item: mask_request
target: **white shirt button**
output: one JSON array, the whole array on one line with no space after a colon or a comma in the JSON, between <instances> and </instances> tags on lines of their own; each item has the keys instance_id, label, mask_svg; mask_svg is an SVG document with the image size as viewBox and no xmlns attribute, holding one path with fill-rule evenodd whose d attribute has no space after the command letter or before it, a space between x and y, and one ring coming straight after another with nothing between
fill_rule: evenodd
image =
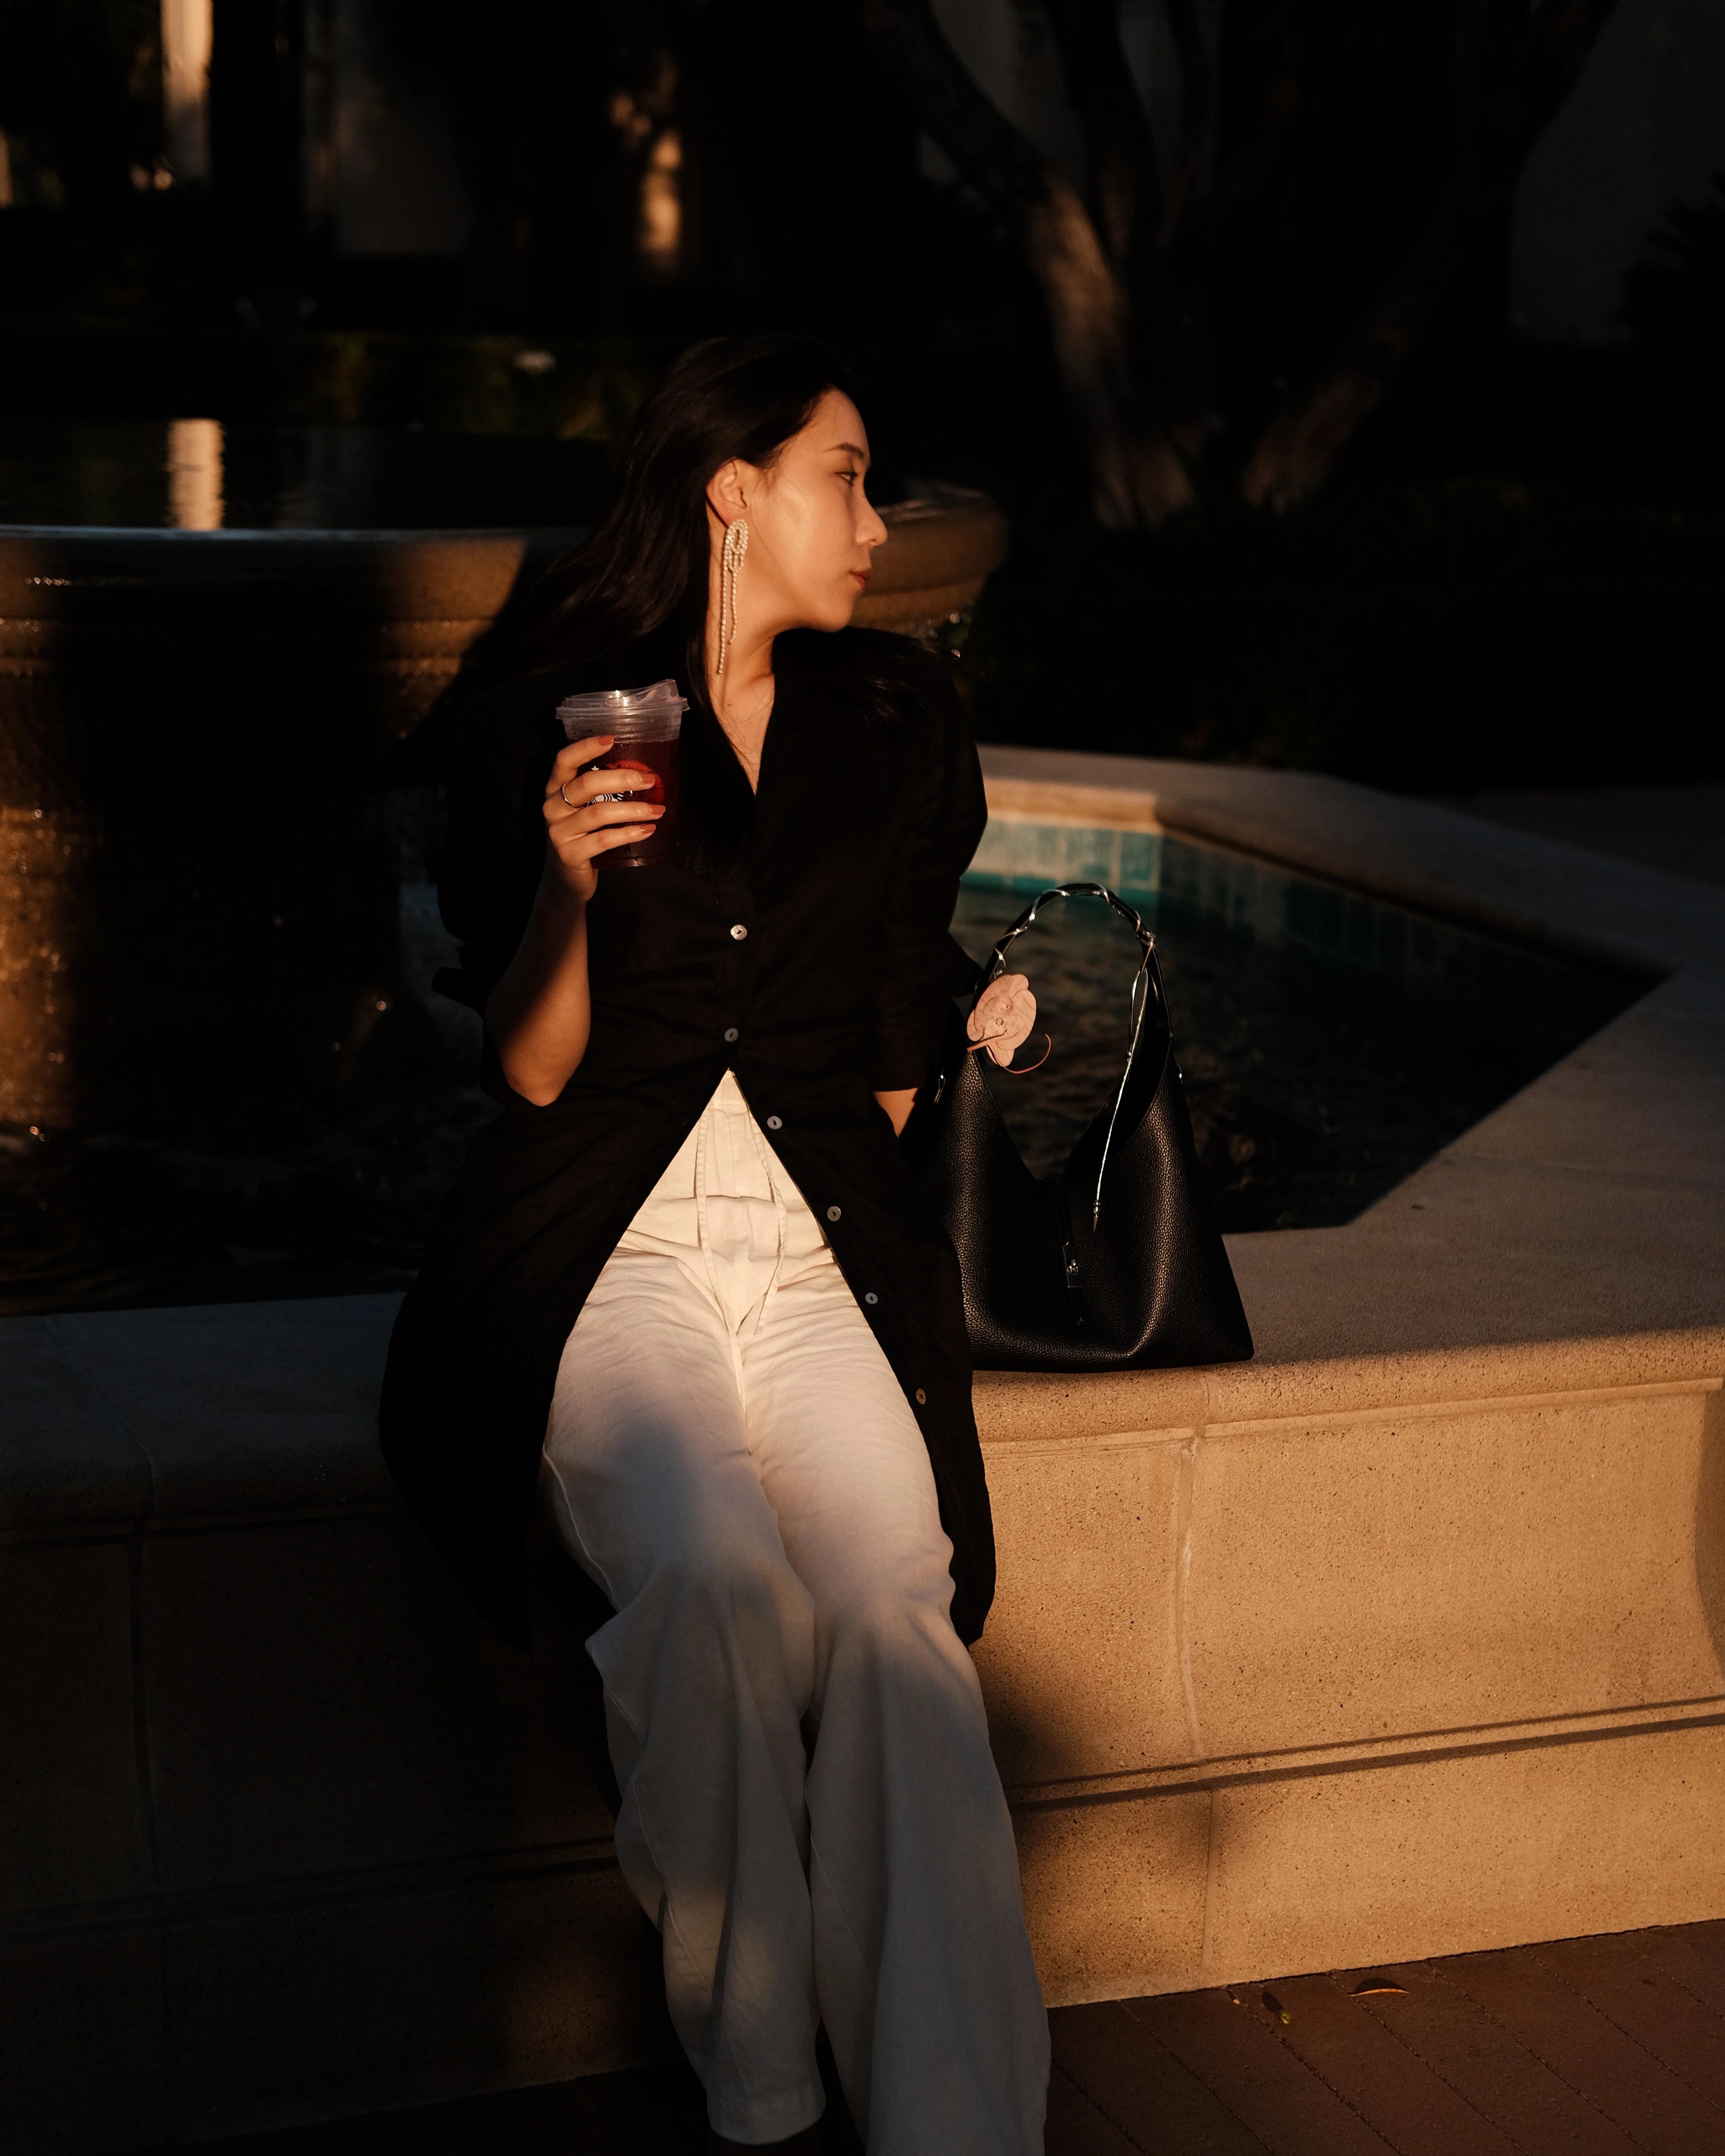
<instances>
[{"instance_id":1,"label":"white shirt button","mask_svg":"<svg viewBox=\"0 0 1725 2156\"><path fill-rule=\"evenodd\" d=\"M742 924L736 924L730 928L730 934L732 939L740 942L747 937L748 932L747 927Z\"/></svg>"},{"instance_id":2,"label":"white shirt button","mask_svg":"<svg viewBox=\"0 0 1725 2156\"><path fill-rule=\"evenodd\" d=\"M782 1118L775 1115L769 1115L766 1119L766 1127L772 1131L778 1131L783 1128Z\"/></svg>"},{"instance_id":3,"label":"white shirt button","mask_svg":"<svg viewBox=\"0 0 1725 2156\"><path fill-rule=\"evenodd\" d=\"M826 1208L826 1218L830 1222L836 1223L842 1218L842 1209L836 1205Z\"/></svg>"}]
</instances>

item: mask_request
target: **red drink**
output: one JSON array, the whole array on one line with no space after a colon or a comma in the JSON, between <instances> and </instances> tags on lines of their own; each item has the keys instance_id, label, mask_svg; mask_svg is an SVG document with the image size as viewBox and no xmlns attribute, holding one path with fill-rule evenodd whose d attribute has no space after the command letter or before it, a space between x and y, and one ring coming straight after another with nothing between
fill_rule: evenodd
<instances>
[{"instance_id":1,"label":"red drink","mask_svg":"<svg viewBox=\"0 0 1725 2156\"><path fill-rule=\"evenodd\" d=\"M680 738L673 737L668 739L619 740L591 768L651 774L653 786L597 798L664 807L665 812L647 838L621 847L610 849L598 857L600 867L651 865L670 858L670 841L677 812Z\"/></svg>"},{"instance_id":2,"label":"red drink","mask_svg":"<svg viewBox=\"0 0 1725 2156\"><path fill-rule=\"evenodd\" d=\"M665 812L645 839L603 851L597 858L598 866L652 866L670 858L677 807L680 724L686 701L678 694L675 680L666 680L640 690L598 691L568 698L557 707L567 741L609 734L614 745L585 769L634 771L651 775L652 786L596 798L664 807Z\"/></svg>"}]
</instances>

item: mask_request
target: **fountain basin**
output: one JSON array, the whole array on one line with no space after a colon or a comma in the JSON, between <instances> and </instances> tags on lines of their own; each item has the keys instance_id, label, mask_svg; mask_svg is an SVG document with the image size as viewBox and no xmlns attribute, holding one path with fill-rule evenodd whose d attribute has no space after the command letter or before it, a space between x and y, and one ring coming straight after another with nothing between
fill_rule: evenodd
<instances>
[{"instance_id":1,"label":"fountain basin","mask_svg":"<svg viewBox=\"0 0 1725 2156\"><path fill-rule=\"evenodd\" d=\"M0 1076L0 1123L61 1128L151 1127L234 1097L294 1099L333 1088L394 996L396 861L377 798L391 750L411 734L535 551L523 536L102 531L71 528L0 531L0 991L9 1049Z\"/></svg>"}]
</instances>

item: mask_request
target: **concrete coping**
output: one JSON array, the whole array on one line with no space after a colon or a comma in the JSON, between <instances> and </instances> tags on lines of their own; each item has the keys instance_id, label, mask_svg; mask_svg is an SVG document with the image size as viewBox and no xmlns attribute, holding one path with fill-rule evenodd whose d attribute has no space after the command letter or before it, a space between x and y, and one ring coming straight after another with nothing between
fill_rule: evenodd
<instances>
[{"instance_id":1,"label":"concrete coping","mask_svg":"<svg viewBox=\"0 0 1725 2156\"><path fill-rule=\"evenodd\" d=\"M401 1505L376 1445L375 1403L398 1295L386 1294L6 1320L0 1327L0 1390L8 1403L3 1475L0 1475L0 1544L197 1531L200 1527L394 1511ZM1417 1418L1484 1399L1530 1404L1611 1391L1717 1390L1725 1363L1725 1327L1511 1345L1092 1376L979 1372L976 1404L986 1449L1178 1440L1259 1423L1280 1425L1399 1409Z\"/></svg>"}]
</instances>

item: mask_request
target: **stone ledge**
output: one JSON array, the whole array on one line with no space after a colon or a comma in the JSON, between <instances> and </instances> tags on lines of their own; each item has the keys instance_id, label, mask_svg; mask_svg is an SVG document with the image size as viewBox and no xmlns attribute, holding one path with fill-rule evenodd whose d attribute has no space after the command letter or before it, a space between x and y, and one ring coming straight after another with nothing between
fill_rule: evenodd
<instances>
[{"instance_id":1,"label":"stone ledge","mask_svg":"<svg viewBox=\"0 0 1725 2156\"><path fill-rule=\"evenodd\" d=\"M1725 1365L1725 1327L1371 1354L1216 1366L1204 1369L1091 1376L978 1372L974 1394L984 1450L1031 1444L1133 1443L1150 1435L1188 1437L1209 1426L1244 1430L1322 1418L1327 1424L1391 1409L1450 1413L1514 1400L1530 1406L1579 1397L1625 1397L1645 1391L1710 1392L1719 1389Z\"/></svg>"},{"instance_id":2,"label":"stone ledge","mask_svg":"<svg viewBox=\"0 0 1725 2156\"><path fill-rule=\"evenodd\" d=\"M539 1879L572 1877L618 1868L609 1833L561 1843L377 1866L352 1871L316 1872L213 1887L161 1892L43 1907L0 1914L0 1939L196 1925L317 1906L389 1901Z\"/></svg>"},{"instance_id":3,"label":"stone ledge","mask_svg":"<svg viewBox=\"0 0 1725 2156\"><path fill-rule=\"evenodd\" d=\"M1181 1792L1133 1802L1019 1814L1020 1859L1044 1990L1054 2005L1254 1981L1339 1967L1364 1967L1725 1915L1725 1864L1718 1855L1725 1814L1725 1730L1712 1727L1656 1730L1612 1741L1479 1750L1471 1756Z\"/></svg>"},{"instance_id":4,"label":"stone ledge","mask_svg":"<svg viewBox=\"0 0 1725 2156\"><path fill-rule=\"evenodd\" d=\"M0 1321L0 1379L8 1399L7 1456L0 1483L0 1542L85 1537L403 1509L377 1448L374 1401L399 1295L388 1294ZM980 1371L976 1377L976 1413L985 1450L1185 1437L1208 1426L1256 1427L1320 1415L1328 1421L1393 1407L1411 1411L1647 1389L1717 1388L1725 1363L1725 1326L1285 1358L1208 1368L1086 1375ZM1340 1229L1230 1240L1236 1265L1261 1246L1351 1235Z\"/></svg>"},{"instance_id":5,"label":"stone ledge","mask_svg":"<svg viewBox=\"0 0 1725 2156\"><path fill-rule=\"evenodd\" d=\"M11 1537L103 1530L157 1532L208 1522L401 1509L376 1443L376 1404L398 1294L15 1318L0 1322L0 1382L8 1394L8 1455L0 1480L0 1533Z\"/></svg>"},{"instance_id":6,"label":"stone ledge","mask_svg":"<svg viewBox=\"0 0 1725 2156\"><path fill-rule=\"evenodd\" d=\"M1009 1794L1014 1813L1070 1808L1233 1788L1240 1785L1441 1762L1558 1745L1607 1742L1671 1731L1725 1727L1725 1691L1694 1700L1630 1707L1436 1732L1413 1732L1255 1755L1212 1756L1200 1762L1014 1784Z\"/></svg>"}]
</instances>

